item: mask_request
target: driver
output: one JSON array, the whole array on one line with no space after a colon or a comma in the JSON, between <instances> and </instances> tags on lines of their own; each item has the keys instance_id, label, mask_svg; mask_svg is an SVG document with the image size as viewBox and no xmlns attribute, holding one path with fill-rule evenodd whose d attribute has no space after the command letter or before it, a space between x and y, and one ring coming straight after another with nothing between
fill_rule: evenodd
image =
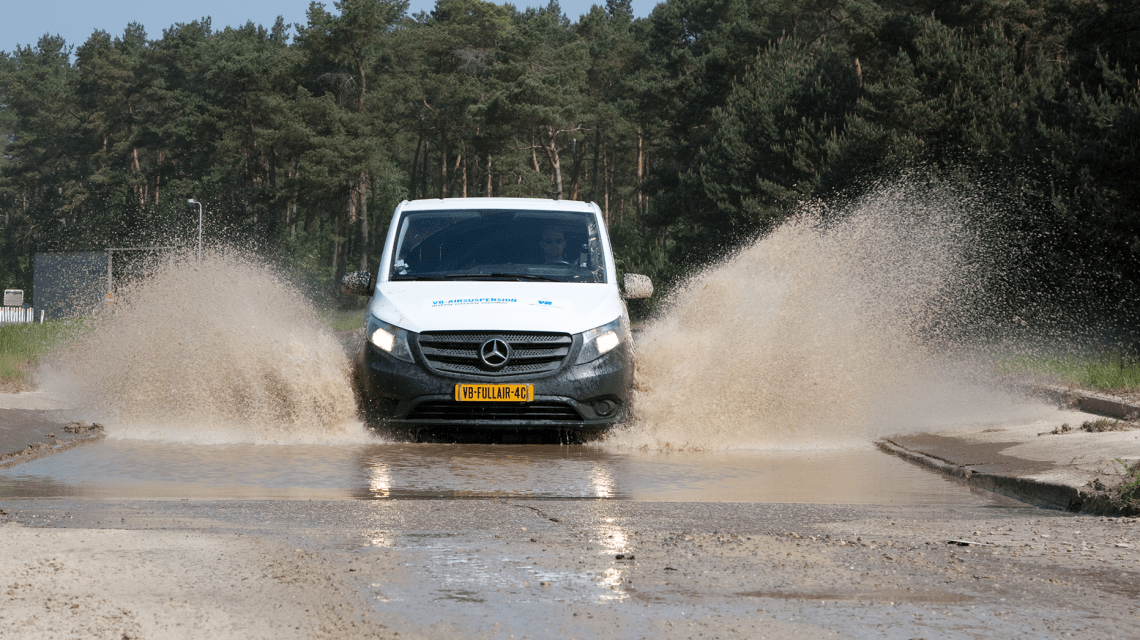
<instances>
[{"instance_id":1,"label":"driver","mask_svg":"<svg viewBox=\"0 0 1140 640\"><path fill-rule=\"evenodd\" d=\"M565 240L564 234L561 229L554 227L549 227L544 230L540 241L543 258L545 264L568 264L563 255Z\"/></svg>"}]
</instances>

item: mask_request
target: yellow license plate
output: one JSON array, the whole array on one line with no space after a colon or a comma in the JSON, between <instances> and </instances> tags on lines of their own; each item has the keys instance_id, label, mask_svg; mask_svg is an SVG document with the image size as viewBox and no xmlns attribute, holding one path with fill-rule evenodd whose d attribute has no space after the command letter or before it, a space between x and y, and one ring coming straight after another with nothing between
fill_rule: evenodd
<instances>
[{"instance_id":1,"label":"yellow license plate","mask_svg":"<svg viewBox=\"0 0 1140 640\"><path fill-rule=\"evenodd\" d=\"M455 389L455 400L460 401L495 402L529 402L534 400L534 386L529 384L456 384Z\"/></svg>"}]
</instances>

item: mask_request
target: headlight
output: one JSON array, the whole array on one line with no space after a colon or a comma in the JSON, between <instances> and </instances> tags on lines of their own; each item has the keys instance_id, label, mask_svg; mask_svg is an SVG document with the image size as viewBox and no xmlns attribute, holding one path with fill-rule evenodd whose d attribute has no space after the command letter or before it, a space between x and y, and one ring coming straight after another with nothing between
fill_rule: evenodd
<instances>
[{"instance_id":1,"label":"headlight","mask_svg":"<svg viewBox=\"0 0 1140 640\"><path fill-rule=\"evenodd\" d=\"M370 317L368 329L369 340L372 344L396 358L408 362L414 362L408 339L409 332L396 326L385 323L374 317Z\"/></svg>"},{"instance_id":2,"label":"headlight","mask_svg":"<svg viewBox=\"0 0 1140 640\"><path fill-rule=\"evenodd\" d=\"M583 333L583 343L576 364L582 364L590 362L613 350L620 345L625 338L627 332L623 324L624 317L620 317L611 322Z\"/></svg>"}]
</instances>

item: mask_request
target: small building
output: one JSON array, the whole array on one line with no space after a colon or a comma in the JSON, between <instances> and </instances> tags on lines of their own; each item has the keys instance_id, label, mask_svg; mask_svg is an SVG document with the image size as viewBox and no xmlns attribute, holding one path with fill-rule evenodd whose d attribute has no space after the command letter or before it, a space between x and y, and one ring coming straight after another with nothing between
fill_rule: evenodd
<instances>
[{"instance_id":1,"label":"small building","mask_svg":"<svg viewBox=\"0 0 1140 640\"><path fill-rule=\"evenodd\" d=\"M63 252L59 253L38 253L34 256L32 301L37 309L43 310L47 319L56 319L89 313L102 307L107 280L107 268L108 254L104 252Z\"/></svg>"}]
</instances>

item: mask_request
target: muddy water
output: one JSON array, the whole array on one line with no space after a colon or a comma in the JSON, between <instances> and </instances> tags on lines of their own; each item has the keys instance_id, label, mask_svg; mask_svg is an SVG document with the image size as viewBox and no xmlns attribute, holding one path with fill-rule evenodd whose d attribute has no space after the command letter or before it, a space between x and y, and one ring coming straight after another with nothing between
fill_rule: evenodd
<instances>
[{"instance_id":1,"label":"muddy water","mask_svg":"<svg viewBox=\"0 0 1140 640\"><path fill-rule=\"evenodd\" d=\"M859 447L880 435L1020 416L1033 411L999 390L975 330L996 309L988 282L1001 274L1004 251L983 202L964 193L901 182L875 189L857 202L811 205L781 227L675 289L665 309L636 338L638 365L632 420L606 438L607 448L659 451L732 451L795 447ZM347 357L303 295L278 272L241 251L212 250L199 261L187 254L157 261L141 279L121 288L116 308L98 317L79 342L47 364L39 382L54 393L72 399L82 418L103 422L113 438L205 444L365 444L370 438L357 418Z\"/></svg>"},{"instance_id":2,"label":"muddy water","mask_svg":"<svg viewBox=\"0 0 1140 640\"><path fill-rule=\"evenodd\" d=\"M921 504L991 499L876 452L868 444L879 435L1025 417L1041 410L999 390L973 327L993 308L985 285L1000 269L997 241L976 224L986 217L985 203L958 194L903 183L879 188L853 204L816 206L676 289L664 311L638 335L634 417L599 444L581 447L519 447L377 444L356 417L347 357L295 286L256 260L234 252L211 251L199 262L183 255L154 265L148 276L122 290L118 307L97 319L81 341L47 365L41 384L73 400L80 416L106 424L108 441L3 473L5 494L221 498L377 498L525 496L543 498Z\"/></svg>"},{"instance_id":3,"label":"muddy water","mask_svg":"<svg viewBox=\"0 0 1140 640\"><path fill-rule=\"evenodd\" d=\"M218 251L205 252L200 262L189 255L177 255L153 264L145 277L120 288L117 306L97 316L77 342L47 362L39 384L77 408L79 416L107 424L109 432L119 437L147 440L182 440L200 443L327 443L368 442L368 437L358 419L346 356L330 330L319 322L315 310L289 281L261 261L240 252Z\"/></svg>"},{"instance_id":4,"label":"muddy water","mask_svg":"<svg viewBox=\"0 0 1140 640\"><path fill-rule=\"evenodd\" d=\"M1005 251L987 219L986 203L964 194L903 183L878 188L858 202L812 207L721 264L709 267L675 291L667 309L644 329L637 342L638 370L634 421L609 439L614 444L665 450L762 448L794 444L842 446L905 430L924 430L1001 414L1013 418L1027 409L996 386L977 328L990 321L999 326L997 293L986 284L1000 272ZM991 330L985 339L993 340L1000 334Z\"/></svg>"},{"instance_id":5,"label":"muddy water","mask_svg":"<svg viewBox=\"0 0 1140 640\"><path fill-rule=\"evenodd\" d=\"M481 498L596 499L651 501L815 503L832 504L969 505L1006 503L999 497L939 476L868 447L839 450L668 453L608 451L592 446L538 446L379 444L366 446L258 445L204 445L105 440L0 472L0 497L69 497L160 499L452 499Z\"/></svg>"}]
</instances>

